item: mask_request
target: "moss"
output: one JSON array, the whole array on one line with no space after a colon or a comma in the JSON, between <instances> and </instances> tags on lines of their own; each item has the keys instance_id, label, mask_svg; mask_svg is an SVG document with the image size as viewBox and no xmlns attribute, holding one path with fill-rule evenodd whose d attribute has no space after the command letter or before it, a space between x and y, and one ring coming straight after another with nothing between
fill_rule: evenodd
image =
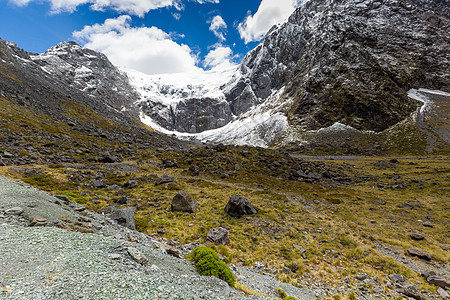
<instances>
[{"instance_id":1,"label":"moss","mask_svg":"<svg viewBox=\"0 0 450 300\"><path fill-rule=\"evenodd\" d=\"M277 289L277 292L280 298L286 300L298 300L298 299L292 296L288 296L285 291L284 291L281 289Z\"/></svg>"},{"instance_id":2,"label":"moss","mask_svg":"<svg viewBox=\"0 0 450 300\"><path fill-rule=\"evenodd\" d=\"M200 246L193 250L189 257L195 264L196 268L200 275L205 276L214 276L218 278L227 282L229 286L234 287L235 283L235 276L227 265L221 260L216 252L210 248L204 246Z\"/></svg>"}]
</instances>

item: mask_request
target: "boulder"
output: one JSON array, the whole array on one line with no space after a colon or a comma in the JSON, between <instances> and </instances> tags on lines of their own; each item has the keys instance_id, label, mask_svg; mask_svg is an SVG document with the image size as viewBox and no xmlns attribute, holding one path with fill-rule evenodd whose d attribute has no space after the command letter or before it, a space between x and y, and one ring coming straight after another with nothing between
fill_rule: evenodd
<instances>
[{"instance_id":1,"label":"boulder","mask_svg":"<svg viewBox=\"0 0 450 300\"><path fill-rule=\"evenodd\" d=\"M180 192L172 199L171 211L185 212L192 213L199 210L199 207L196 201L184 190Z\"/></svg>"},{"instance_id":2,"label":"boulder","mask_svg":"<svg viewBox=\"0 0 450 300\"><path fill-rule=\"evenodd\" d=\"M218 227L220 228L214 228L209 231L207 235L206 240L214 243L217 245L225 245L227 241L228 235L228 230L222 227Z\"/></svg>"},{"instance_id":3,"label":"boulder","mask_svg":"<svg viewBox=\"0 0 450 300\"><path fill-rule=\"evenodd\" d=\"M128 208L118 209L114 209L110 216L111 219L117 221L118 224L133 230L135 229L134 210L134 208L130 207L126 207Z\"/></svg>"},{"instance_id":4,"label":"boulder","mask_svg":"<svg viewBox=\"0 0 450 300\"><path fill-rule=\"evenodd\" d=\"M431 260L431 258L430 254L427 253L413 248L408 248L407 251L411 256L415 256L421 259L427 260L427 261Z\"/></svg>"},{"instance_id":5,"label":"boulder","mask_svg":"<svg viewBox=\"0 0 450 300\"><path fill-rule=\"evenodd\" d=\"M450 281L448 278L440 277L442 276L437 276L433 275L435 276L430 276L426 279L428 283L435 285L442 288L450 290Z\"/></svg>"},{"instance_id":6,"label":"boulder","mask_svg":"<svg viewBox=\"0 0 450 300\"><path fill-rule=\"evenodd\" d=\"M257 212L248 199L242 196L243 195L236 194L230 198L224 210L230 216L238 218L244 215L256 214Z\"/></svg>"},{"instance_id":7,"label":"boulder","mask_svg":"<svg viewBox=\"0 0 450 300\"><path fill-rule=\"evenodd\" d=\"M106 181L103 179L95 179L93 180L92 181L92 186L95 188L101 189L99 188L105 188L106 186Z\"/></svg>"},{"instance_id":8,"label":"boulder","mask_svg":"<svg viewBox=\"0 0 450 300\"><path fill-rule=\"evenodd\" d=\"M438 288L437 291L438 295L443 299L447 299L450 298L450 295L443 289L442 288Z\"/></svg>"}]
</instances>

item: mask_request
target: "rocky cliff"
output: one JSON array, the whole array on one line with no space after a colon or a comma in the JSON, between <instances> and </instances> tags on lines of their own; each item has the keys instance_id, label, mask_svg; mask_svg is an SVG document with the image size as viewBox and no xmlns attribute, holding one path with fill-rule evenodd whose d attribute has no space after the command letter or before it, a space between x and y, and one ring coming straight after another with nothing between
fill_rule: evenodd
<instances>
[{"instance_id":1,"label":"rocky cliff","mask_svg":"<svg viewBox=\"0 0 450 300\"><path fill-rule=\"evenodd\" d=\"M176 85L169 85L178 98L174 101L164 101L157 104L142 97L146 113L150 115L156 123L169 130L193 133L220 127L224 124L247 115L271 102L271 113L281 113L286 116L290 126L310 130L314 130L330 126L337 122L362 130L382 131L404 119L417 108L417 102L407 96L408 89L420 87L450 91L448 47L450 43L448 18L449 7L444 0L409 0L405 1L385 0L310 0L297 9L286 23L273 27L258 46L248 54L230 79L223 79L222 84L216 83L215 87L203 87L220 91L216 97L192 97L192 93L175 93ZM161 107L166 107L170 114L160 115ZM157 89L151 98L158 98ZM162 99L167 97L167 93L160 93ZM219 118L222 122L213 122Z\"/></svg>"}]
</instances>

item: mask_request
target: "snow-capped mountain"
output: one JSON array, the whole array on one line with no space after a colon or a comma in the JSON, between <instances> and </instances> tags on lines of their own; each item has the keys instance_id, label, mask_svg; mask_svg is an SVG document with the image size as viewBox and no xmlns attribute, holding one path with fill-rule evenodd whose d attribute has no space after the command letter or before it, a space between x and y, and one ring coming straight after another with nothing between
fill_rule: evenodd
<instances>
[{"instance_id":1,"label":"snow-capped mountain","mask_svg":"<svg viewBox=\"0 0 450 300\"><path fill-rule=\"evenodd\" d=\"M449 91L450 85L448 46L450 45L449 6L438 0L312 0L305 3L294 12L286 23L275 26L268 32L260 45L248 53L239 67L221 74L211 73L146 76L127 71L142 98L138 102L142 112L141 119L154 128L183 137L192 137L203 140L270 145L288 131L297 130L316 130L340 124L358 129L380 132L401 121L415 111L418 103L407 95L408 89L421 87Z\"/></svg>"},{"instance_id":2,"label":"snow-capped mountain","mask_svg":"<svg viewBox=\"0 0 450 300\"><path fill-rule=\"evenodd\" d=\"M139 98L134 87L130 85L127 75L113 65L104 54L82 47L74 42L62 42L57 45L52 47L42 54L30 54L31 60L39 65L45 73L59 78L66 84L92 97L100 97L110 106L119 111L125 111L136 114L134 102Z\"/></svg>"}]
</instances>

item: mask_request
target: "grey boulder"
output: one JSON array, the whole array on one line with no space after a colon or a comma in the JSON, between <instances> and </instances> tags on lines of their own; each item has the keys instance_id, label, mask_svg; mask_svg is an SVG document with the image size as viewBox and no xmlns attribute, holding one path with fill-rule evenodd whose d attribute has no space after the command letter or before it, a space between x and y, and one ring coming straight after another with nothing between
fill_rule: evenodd
<instances>
[{"instance_id":1,"label":"grey boulder","mask_svg":"<svg viewBox=\"0 0 450 300\"><path fill-rule=\"evenodd\" d=\"M238 218L244 215L247 215L256 214L257 212L248 199L242 196L243 195L236 194L230 198L224 210L230 216Z\"/></svg>"},{"instance_id":2,"label":"grey boulder","mask_svg":"<svg viewBox=\"0 0 450 300\"><path fill-rule=\"evenodd\" d=\"M121 209L116 209L110 214L110 218L113 220L117 221L118 224L133 230L135 229L134 208L130 207L125 208Z\"/></svg>"},{"instance_id":3,"label":"grey boulder","mask_svg":"<svg viewBox=\"0 0 450 300\"><path fill-rule=\"evenodd\" d=\"M185 212L192 213L199 210L199 207L196 201L184 190L175 195L175 196L172 201L171 209L174 213L176 211L181 212Z\"/></svg>"},{"instance_id":4,"label":"grey boulder","mask_svg":"<svg viewBox=\"0 0 450 300\"><path fill-rule=\"evenodd\" d=\"M209 231L207 235L206 240L214 243L217 245L225 245L227 241L228 235L228 230L222 227L218 227L220 228L214 228Z\"/></svg>"}]
</instances>

